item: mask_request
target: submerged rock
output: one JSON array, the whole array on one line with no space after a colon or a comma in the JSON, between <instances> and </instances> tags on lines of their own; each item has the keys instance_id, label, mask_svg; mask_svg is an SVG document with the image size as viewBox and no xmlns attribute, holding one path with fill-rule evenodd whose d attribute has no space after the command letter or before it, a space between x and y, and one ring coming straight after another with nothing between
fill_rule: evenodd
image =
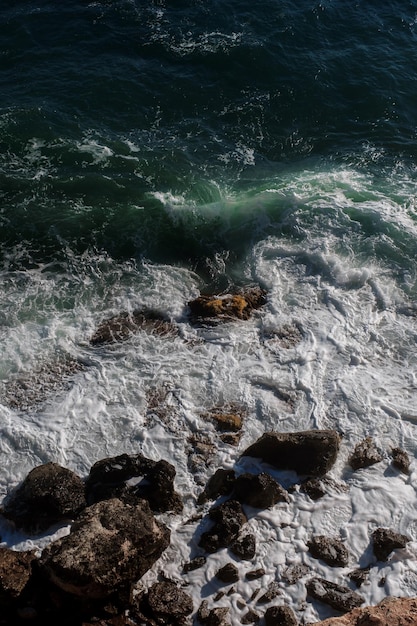
<instances>
[{"instance_id":1,"label":"submerged rock","mask_svg":"<svg viewBox=\"0 0 417 626\"><path fill-rule=\"evenodd\" d=\"M192 324L208 324L213 325L222 322L233 320L245 320L249 319L253 311L263 306L266 302L266 292L257 286L253 288L244 290L239 293L233 294L211 295L203 295L189 302L188 306L190 314L190 320Z\"/></svg>"},{"instance_id":2,"label":"submerged rock","mask_svg":"<svg viewBox=\"0 0 417 626\"><path fill-rule=\"evenodd\" d=\"M341 612L347 612L352 610L353 608L358 607L364 602L363 598L357 593L351 590L350 588L336 584L321 578L312 578L306 584L306 588L308 593L311 597L331 606Z\"/></svg>"},{"instance_id":3,"label":"submerged rock","mask_svg":"<svg viewBox=\"0 0 417 626\"><path fill-rule=\"evenodd\" d=\"M243 503L253 507L262 509L270 507L280 502L284 502L288 503L290 499L288 494L274 478L266 473L255 474L246 473L241 475L236 479L234 487L234 495L236 499Z\"/></svg>"},{"instance_id":4,"label":"submerged rock","mask_svg":"<svg viewBox=\"0 0 417 626\"><path fill-rule=\"evenodd\" d=\"M376 447L375 443L371 437L366 437L364 440L358 443L349 459L350 466L355 470L362 468L368 467L381 461L382 457Z\"/></svg>"},{"instance_id":5,"label":"submerged rock","mask_svg":"<svg viewBox=\"0 0 417 626\"><path fill-rule=\"evenodd\" d=\"M336 460L340 443L340 435L334 430L313 430L288 433L268 432L263 435L253 444L243 452L243 456L257 457L279 469L293 470L302 475L322 476L331 469Z\"/></svg>"},{"instance_id":6,"label":"submerged rock","mask_svg":"<svg viewBox=\"0 0 417 626\"><path fill-rule=\"evenodd\" d=\"M310 552L314 558L320 559L332 567L343 567L347 565L349 560L349 554L347 549L343 542L337 539L320 535L320 536L313 536L307 544Z\"/></svg>"},{"instance_id":7,"label":"submerged rock","mask_svg":"<svg viewBox=\"0 0 417 626\"><path fill-rule=\"evenodd\" d=\"M222 504L211 509L208 514L210 519L215 523L210 530L202 534L200 539L199 546L211 553L215 552L219 549L228 546L238 537L241 527L248 521L240 503L235 500L228 500Z\"/></svg>"},{"instance_id":8,"label":"submerged rock","mask_svg":"<svg viewBox=\"0 0 417 626\"><path fill-rule=\"evenodd\" d=\"M34 468L21 483L5 500L3 504L2 513L6 518L12 520L18 528L22 528L29 533L35 533L45 530L56 523L72 519L86 506L85 489L83 481L73 472L55 463L51 462Z\"/></svg>"},{"instance_id":9,"label":"submerged rock","mask_svg":"<svg viewBox=\"0 0 417 626\"><path fill-rule=\"evenodd\" d=\"M417 598L402 598L388 597L376 606L360 608L356 608L347 614L340 617L334 617L315 623L314 626L414 626L417 622Z\"/></svg>"},{"instance_id":10,"label":"submerged rock","mask_svg":"<svg viewBox=\"0 0 417 626\"><path fill-rule=\"evenodd\" d=\"M162 313L153 310L144 309L131 312L125 312L102 321L90 340L91 345L99 345L109 343L119 342L127 339L137 332L142 331L161 336L174 336L178 335L178 330L177 326L168 320Z\"/></svg>"},{"instance_id":11,"label":"submerged rock","mask_svg":"<svg viewBox=\"0 0 417 626\"><path fill-rule=\"evenodd\" d=\"M86 481L86 490L88 503L92 504L99 501L116 497L127 503L135 504L138 500L145 499L149 502L152 511L159 513L169 511L177 513L181 512L183 507L181 498L174 488L175 468L165 460L153 461L140 454L136 455L124 455L102 459L93 465Z\"/></svg>"},{"instance_id":12,"label":"submerged rock","mask_svg":"<svg viewBox=\"0 0 417 626\"><path fill-rule=\"evenodd\" d=\"M398 533L391 529L383 528L378 528L372 533L373 551L378 561L385 561L394 549L404 548L411 538L406 535Z\"/></svg>"},{"instance_id":13,"label":"submerged rock","mask_svg":"<svg viewBox=\"0 0 417 626\"><path fill-rule=\"evenodd\" d=\"M53 583L68 593L89 598L103 598L115 591L136 582L152 566L169 544L170 536L169 530L155 519L145 499L134 506L126 504L117 499L111 499L94 504L83 511L72 526L70 534L50 544L43 552L41 560L42 568Z\"/></svg>"}]
</instances>

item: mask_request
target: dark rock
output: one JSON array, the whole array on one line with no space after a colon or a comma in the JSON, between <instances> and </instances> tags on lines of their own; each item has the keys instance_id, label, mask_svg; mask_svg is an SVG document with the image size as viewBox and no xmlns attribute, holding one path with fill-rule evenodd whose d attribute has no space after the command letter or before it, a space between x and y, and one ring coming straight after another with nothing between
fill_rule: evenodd
<instances>
[{"instance_id":1,"label":"dark rock","mask_svg":"<svg viewBox=\"0 0 417 626\"><path fill-rule=\"evenodd\" d=\"M216 578L225 583L233 583L239 581L239 573L237 567L232 563L228 563L218 570L216 574Z\"/></svg>"},{"instance_id":2,"label":"dark rock","mask_svg":"<svg viewBox=\"0 0 417 626\"><path fill-rule=\"evenodd\" d=\"M312 578L306 584L306 588L309 595L314 598L326 604L331 606L341 612L345 613L363 604L364 600L359 594L351 590L350 588L336 584L321 578Z\"/></svg>"},{"instance_id":3,"label":"dark rock","mask_svg":"<svg viewBox=\"0 0 417 626\"><path fill-rule=\"evenodd\" d=\"M197 613L197 618L199 622L205 626L230 626L229 613L229 608L225 607L217 607L210 610L208 607L208 603L204 600L201 604Z\"/></svg>"},{"instance_id":4,"label":"dark rock","mask_svg":"<svg viewBox=\"0 0 417 626\"><path fill-rule=\"evenodd\" d=\"M227 470L220 467L209 479L205 488L199 499L199 503L203 503L209 499L215 499L220 496L228 495L233 491L235 480L235 472L232 470Z\"/></svg>"},{"instance_id":5,"label":"dark rock","mask_svg":"<svg viewBox=\"0 0 417 626\"><path fill-rule=\"evenodd\" d=\"M208 513L209 517L214 523L213 527L208 531L202 534L199 545L208 552L214 552L221 548L229 546L237 537L243 524L247 523L247 518L240 503L235 500L228 500L220 505L212 508Z\"/></svg>"},{"instance_id":6,"label":"dark rock","mask_svg":"<svg viewBox=\"0 0 417 626\"><path fill-rule=\"evenodd\" d=\"M291 608L285 605L279 606L273 606L268 608L265 613L265 626L298 626L298 621L296 618L294 613Z\"/></svg>"},{"instance_id":7,"label":"dark rock","mask_svg":"<svg viewBox=\"0 0 417 626\"><path fill-rule=\"evenodd\" d=\"M290 585L295 583L303 577L310 571L307 565L303 564L294 564L287 567L284 571L282 575L283 580L284 580Z\"/></svg>"},{"instance_id":8,"label":"dark rock","mask_svg":"<svg viewBox=\"0 0 417 626\"><path fill-rule=\"evenodd\" d=\"M84 482L73 472L54 463L48 463L34 468L17 488L4 500L2 513L5 517L13 521L18 528L22 528L29 533L36 533L47 529L53 524L72 519L86 506Z\"/></svg>"},{"instance_id":9,"label":"dark rock","mask_svg":"<svg viewBox=\"0 0 417 626\"><path fill-rule=\"evenodd\" d=\"M320 559L332 567L342 567L347 565L349 560L349 554L343 542L337 539L319 535L311 538L307 544L310 552L314 558Z\"/></svg>"},{"instance_id":10,"label":"dark rock","mask_svg":"<svg viewBox=\"0 0 417 626\"><path fill-rule=\"evenodd\" d=\"M265 593L259 598L257 602L260 603L266 603L271 601L282 594L281 590L278 583L279 582L273 581L271 582L270 582Z\"/></svg>"},{"instance_id":11,"label":"dark rock","mask_svg":"<svg viewBox=\"0 0 417 626\"><path fill-rule=\"evenodd\" d=\"M288 503L290 499L286 490L282 488L274 478L268 474L262 473L257 475L246 473L239 476L235 481L234 492L236 499L243 503L256 508L267 508L272 506L279 502L284 502Z\"/></svg>"},{"instance_id":12,"label":"dark rock","mask_svg":"<svg viewBox=\"0 0 417 626\"><path fill-rule=\"evenodd\" d=\"M260 620L260 616L256 612L251 609L249 609L246 613L246 614L242 616L241 620L241 624L247 625L246 624L258 623Z\"/></svg>"},{"instance_id":13,"label":"dark rock","mask_svg":"<svg viewBox=\"0 0 417 626\"><path fill-rule=\"evenodd\" d=\"M365 582L369 579L368 578L370 567L366 567L364 568L360 568L356 569L349 573L349 577L354 583L358 588Z\"/></svg>"},{"instance_id":14,"label":"dark rock","mask_svg":"<svg viewBox=\"0 0 417 626\"><path fill-rule=\"evenodd\" d=\"M279 469L293 470L302 475L320 476L326 473L333 465L337 457L340 441L340 435L335 430L318 430L289 433L267 432L244 452L243 456L257 457Z\"/></svg>"},{"instance_id":15,"label":"dark rock","mask_svg":"<svg viewBox=\"0 0 417 626\"><path fill-rule=\"evenodd\" d=\"M358 443L349 459L350 466L355 470L362 468L368 467L381 461L382 457L377 449L373 440L371 437L366 437L364 440Z\"/></svg>"},{"instance_id":16,"label":"dark rock","mask_svg":"<svg viewBox=\"0 0 417 626\"><path fill-rule=\"evenodd\" d=\"M300 485L300 492L306 493L312 500L316 500L322 497L326 494L326 491L322 481L318 479L311 479L304 482Z\"/></svg>"},{"instance_id":17,"label":"dark rock","mask_svg":"<svg viewBox=\"0 0 417 626\"><path fill-rule=\"evenodd\" d=\"M239 294L207 295L203 295L189 302L188 306L190 314L190 320L192 324L208 324L213 325L222 322L233 320L245 320L249 319L253 311L263 306L266 302L266 292L257 287L240 292Z\"/></svg>"},{"instance_id":18,"label":"dark rock","mask_svg":"<svg viewBox=\"0 0 417 626\"><path fill-rule=\"evenodd\" d=\"M258 568L260 569L252 570L246 573L245 578L250 581L255 580L264 576L266 571L262 568Z\"/></svg>"},{"instance_id":19,"label":"dark rock","mask_svg":"<svg viewBox=\"0 0 417 626\"><path fill-rule=\"evenodd\" d=\"M235 433L224 433L220 435L220 440L224 443L231 446L238 446L238 445L240 441L241 435L240 431Z\"/></svg>"},{"instance_id":20,"label":"dark rock","mask_svg":"<svg viewBox=\"0 0 417 626\"><path fill-rule=\"evenodd\" d=\"M162 625L179 626L186 623L187 616L191 614L193 610L193 603L191 597L187 594L174 583L170 581L162 581L154 584L150 589L147 595L147 603L151 613L157 623Z\"/></svg>"},{"instance_id":21,"label":"dark rock","mask_svg":"<svg viewBox=\"0 0 417 626\"><path fill-rule=\"evenodd\" d=\"M391 453L393 458L392 462L393 466L403 473L408 475L410 471L410 460L408 455L403 449L399 448L394 448Z\"/></svg>"},{"instance_id":22,"label":"dark rock","mask_svg":"<svg viewBox=\"0 0 417 626\"><path fill-rule=\"evenodd\" d=\"M378 561L385 561L394 549L404 548L411 539L406 535L398 533L391 529L383 528L378 528L372 533L373 551Z\"/></svg>"},{"instance_id":23,"label":"dark rock","mask_svg":"<svg viewBox=\"0 0 417 626\"><path fill-rule=\"evenodd\" d=\"M19 598L30 580L32 573L32 563L37 560L34 552L19 552L4 547L0 547L0 604L7 604Z\"/></svg>"},{"instance_id":24,"label":"dark rock","mask_svg":"<svg viewBox=\"0 0 417 626\"><path fill-rule=\"evenodd\" d=\"M178 335L178 330L175 324L171 323L162 313L156 311L143 309L134 311L132 313L124 312L102 322L93 335L90 340L91 345L98 345L126 340L134 334L141 330L154 334L162 336L173 336Z\"/></svg>"},{"instance_id":25,"label":"dark rock","mask_svg":"<svg viewBox=\"0 0 417 626\"><path fill-rule=\"evenodd\" d=\"M205 556L198 556L200 557L196 557L189 562L183 565L183 572L186 573L193 571L200 568L205 564L207 560Z\"/></svg>"},{"instance_id":26,"label":"dark rock","mask_svg":"<svg viewBox=\"0 0 417 626\"><path fill-rule=\"evenodd\" d=\"M89 505L105 499L117 498L127 503L134 504L142 499L146 499L155 513L170 511L177 513L181 512L183 507L181 498L174 488L175 468L165 460L155 461L147 458L140 454L136 455L122 455L103 459L94 464L86 481L86 492Z\"/></svg>"},{"instance_id":27,"label":"dark rock","mask_svg":"<svg viewBox=\"0 0 417 626\"><path fill-rule=\"evenodd\" d=\"M42 553L41 564L43 569L53 583L68 593L91 598L103 598L118 590L139 580L160 556L169 544L170 532L165 526L155 520L146 501L141 501L135 506L125 504L116 498L97 503L85 509L77 519L71 528L70 534L50 544Z\"/></svg>"},{"instance_id":28,"label":"dark rock","mask_svg":"<svg viewBox=\"0 0 417 626\"><path fill-rule=\"evenodd\" d=\"M252 560L256 553L256 540L254 534L246 534L232 542L229 546L230 551L239 558L243 560Z\"/></svg>"}]
</instances>

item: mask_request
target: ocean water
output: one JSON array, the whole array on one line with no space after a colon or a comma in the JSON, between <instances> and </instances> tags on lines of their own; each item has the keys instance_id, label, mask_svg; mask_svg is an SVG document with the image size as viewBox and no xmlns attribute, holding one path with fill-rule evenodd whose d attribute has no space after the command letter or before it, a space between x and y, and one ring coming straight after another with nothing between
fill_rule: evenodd
<instances>
[{"instance_id":1,"label":"ocean water","mask_svg":"<svg viewBox=\"0 0 417 626\"><path fill-rule=\"evenodd\" d=\"M290 586L281 579L286 566L303 562L324 578L346 584L348 571L373 562L368 537L380 525L410 535L410 543L384 563L375 564L360 591L366 604L375 604L388 595L417 596L417 355L417 254L416 149L417 1L364 2L267 0L258 6L246 0L124 0L15 2L4 0L0 8L0 386L0 496L6 495L34 466L53 460L85 476L96 460L125 452L170 460L177 469L176 487L186 503L183 515L165 517L172 532L172 545L143 583L156 578L159 569L180 581L183 563L199 553L197 543L205 524L189 520L206 509L195 503L205 481L219 467L259 471L259 465L238 455L264 431L335 428L343 434L340 456L330 475L335 482L328 495L314 502L296 489L289 504L250 513L249 529L256 534L258 545L255 561L239 563L242 574L233 594L215 603L215 572L232 557L224 551L209 556L206 567L186 575L196 610L203 598L212 606L231 606L232 625L241 623L241 600L262 613L253 591L277 580L283 593L275 602L290 604L302 624L316 621L334 613L306 597L304 579ZM256 284L268 291L267 305L250 320L208 328L190 327L185 304L201 292L217 293ZM95 348L88 342L102 319L143 307L157 308L179 326L179 336L166 338L140 332L124 342ZM331 568L310 557L306 543L314 533L344 538L352 556L348 568ZM213 408L238 404L246 413L239 446L224 444L203 415ZM353 473L346 462L355 445L366 436L373 437L384 458L379 464ZM17 549L45 545L51 536L29 537L3 526L2 541ZM390 451L400 445L411 457L410 476L392 469ZM196 433L212 444L211 456L197 466L191 460ZM243 573L260 566L267 571L262 581L246 582ZM281 340L290 328L296 342ZM286 485L292 476L274 473Z\"/></svg>"}]
</instances>

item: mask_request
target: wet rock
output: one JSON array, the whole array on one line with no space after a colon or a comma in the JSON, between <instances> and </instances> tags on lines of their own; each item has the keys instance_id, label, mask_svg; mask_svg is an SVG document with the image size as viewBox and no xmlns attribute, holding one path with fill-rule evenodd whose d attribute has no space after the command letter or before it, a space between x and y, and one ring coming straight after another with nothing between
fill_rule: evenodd
<instances>
[{"instance_id":1,"label":"wet rock","mask_svg":"<svg viewBox=\"0 0 417 626\"><path fill-rule=\"evenodd\" d=\"M173 336L178 335L178 328L161 313L156 311L144 309L142 310L136 310L131 313L125 312L102 321L90 340L91 345L98 345L123 341L142 330L150 334L155 334L161 336Z\"/></svg>"},{"instance_id":2,"label":"wet rock","mask_svg":"<svg viewBox=\"0 0 417 626\"><path fill-rule=\"evenodd\" d=\"M383 528L378 528L372 533L373 551L378 561L385 561L393 550L400 548L404 548L411 538L406 535L398 533L391 529Z\"/></svg>"},{"instance_id":3,"label":"wet rock","mask_svg":"<svg viewBox=\"0 0 417 626\"><path fill-rule=\"evenodd\" d=\"M392 465L400 471L405 474L410 474L410 459L407 453L402 449L397 447L397 448L392 449Z\"/></svg>"},{"instance_id":4,"label":"wet rock","mask_svg":"<svg viewBox=\"0 0 417 626\"><path fill-rule=\"evenodd\" d=\"M205 480L203 477L206 474L207 468L210 465L216 451L216 449L213 442L207 434L199 432L200 433L194 433L187 439L190 446L188 453L188 467L192 474L197 484L204 484Z\"/></svg>"},{"instance_id":5,"label":"wet rock","mask_svg":"<svg viewBox=\"0 0 417 626\"><path fill-rule=\"evenodd\" d=\"M264 576L266 572L263 568L259 568L259 569L248 571L245 576L246 579L250 581L255 580Z\"/></svg>"},{"instance_id":6,"label":"wet rock","mask_svg":"<svg viewBox=\"0 0 417 626\"><path fill-rule=\"evenodd\" d=\"M133 504L145 498L149 503L152 510L157 513L172 511L176 513L181 512L183 507L181 498L174 488L175 468L165 460L155 461L149 459L140 454L136 455L122 455L103 459L94 464L86 481L86 490L88 503L92 504L99 501L116 497L125 502Z\"/></svg>"},{"instance_id":7,"label":"wet rock","mask_svg":"<svg viewBox=\"0 0 417 626\"><path fill-rule=\"evenodd\" d=\"M318 479L311 479L304 482L300 485L300 492L305 493L313 500L319 499L326 494L326 490L322 481Z\"/></svg>"},{"instance_id":8,"label":"wet rock","mask_svg":"<svg viewBox=\"0 0 417 626\"><path fill-rule=\"evenodd\" d=\"M210 499L216 499L220 496L229 495L233 490L235 482L235 472L232 470L228 470L221 468L216 470L215 474L210 477L204 490L199 497L199 503L203 503Z\"/></svg>"},{"instance_id":9,"label":"wet rock","mask_svg":"<svg viewBox=\"0 0 417 626\"><path fill-rule=\"evenodd\" d=\"M347 565L349 560L349 554L343 542L337 539L319 535L321 536L313 536L307 544L310 552L314 558L320 559L332 567L343 567Z\"/></svg>"},{"instance_id":10,"label":"wet rock","mask_svg":"<svg viewBox=\"0 0 417 626\"><path fill-rule=\"evenodd\" d=\"M233 583L239 581L239 573L237 567L232 563L228 563L218 570L216 574L216 578L225 583Z\"/></svg>"},{"instance_id":11,"label":"wet rock","mask_svg":"<svg viewBox=\"0 0 417 626\"><path fill-rule=\"evenodd\" d=\"M202 418L214 422L216 429L222 432L229 431L236 432L241 430L244 418L246 414L246 409L235 404L218 407L215 407L206 413L202 414Z\"/></svg>"},{"instance_id":12,"label":"wet rock","mask_svg":"<svg viewBox=\"0 0 417 626\"><path fill-rule=\"evenodd\" d=\"M318 622L313 626L414 626L417 622L417 598L400 598L388 597L376 606L357 608L343 616L330 618L323 621Z\"/></svg>"},{"instance_id":13,"label":"wet rock","mask_svg":"<svg viewBox=\"0 0 417 626\"><path fill-rule=\"evenodd\" d=\"M363 598L357 593L347 587L336 584L321 578L312 578L306 584L306 588L308 593L311 597L331 606L341 612L347 612L352 610L353 608L358 607L364 602Z\"/></svg>"},{"instance_id":14,"label":"wet rock","mask_svg":"<svg viewBox=\"0 0 417 626\"><path fill-rule=\"evenodd\" d=\"M303 564L294 564L287 567L284 571L282 575L283 580L287 582L289 585L294 584L303 577L308 574L310 570L307 565Z\"/></svg>"},{"instance_id":15,"label":"wet rock","mask_svg":"<svg viewBox=\"0 0 417 626\"><path fill-rule=\"evenodd\" d=\"M257 602L260 603L265 603L269 602L273 600L282 594L279 584L275 581L271 581L273 582L270 582L265 593L259 598Z\"/></svg>"},{"instance_id":16,"label":"wet rock","mask_svg":"<svg viewBox=\"0 0 417 626\"><path fill-rule=\"evenodd\" d=\"M191 324L207 324L214 325L223 322L233 320L247 320L252 315L253 311L263 306L266 302L266 292L258 287L255 287L236 294L208 295L202 295L188 303Z\"/></svg>"},{"instance_id":17,"label":"wet rock","mask_svg":"<svg viewBox=\"0 0 417 626\"><path fill-rule=\"evenodd\" d=\"M257 457L279 469L293 470L302 475L321 476L331 469L337 457L340 441L340 435L334 430L318 430L314 431L305 431L289 433L267 432L244 452L243 456Z\"/></svg>"},{"instance_id":18,"label":"wet rock","mask_svg":"<svg viewBox=\"0 0 417 626\"><path fill-rule=\"evenodd\" d=\"M354 570L348 574L349 577L354 583L358 588L364 583L368 580L369 570L370 572L370 567L367 567L363 568L358 568Z\"/></svg>"},{"instance_id":19,"label":"wet rock","mask_svg":"<svg viewBox=\"0 0 417 626\"><path fill-rule=\"evenodd\" d=\"M173 626L181 626L187 623L187 619L193 610L193 603L191 597L180 588L173 581L162 581L154 584L149 590L145 598L141 601L140 605L145 615L150 615L157 624Z\"/></svg>"},{"instance_id":20,"label":"wet rock","mask_svg":"<svg viewBox=\"0 0 417 626\"><path fill-rule=\"evenodd\" d=\"M260 621L260 615L251 609L250 609L242 616L241 620L241 624L245 624L243 625L257 623Z\"/></svg>"},{"instance_id":21,"label":"wet rock","mask_svg":"<svg viewBox=\"0 0 417 626\"><path fill-rule=\"evenodd\" d=\"M199 546L211 553L228 546L238 537L241 527L248 521L240 503L235 500L228 500L222 504L211 509L208 514L210 519L214 522L213 527L208 531L202 534L200 539Z\"/></svg>"},{"instance_id":22,"label":"wet rock","mask_svg":"<svg viewBox=\"0 0 417 626\"><path fill-rule=\"evenodd\" d=\"M18 599L21 595L30 580L32 573L32 565L36 560L35 552L31 551L21 552L15 551L4 547L0 547L0 604L7 604Z\"/></svg>"},{"instance_id":23,"label":"wet rock","mask_svg":"<svg viewBox=\"0 0 417 626\"><path fill-rule=\"evenodd\" d=\"M203 601L199 608L197 614L197 618L199 622L205 626L230 626L229 612L229 608L225 607L217 607L209 610L207 601Z\"/></svg>"},{"instance_id":24,"label":"wet rock","mask_svg":"<svg viewBox=\"0 0 417 626\"><path fill-rule=\"evenodd\" d=\"M21 483L5 500L3 504L2 514L7 518L13 521L18 528L22 528L29 533L36 533L47 529L53 524L73 519L86 505L84 482L75 473L54 463L48 463L34 468Z\"/></svg>"},{"instance_id":25,"label":"wet rock","mask_svg":"<svg viewBox=\"0 0 417 626\"><path fill-rule=\"evenodd\" d=\"M355 470L362 468L368 467L381 461L382 457L376 447L375 443L371 437L366 437L363 441L359 442L355 447L353 452L349 459L350 466Z\"/></svg>"},{"instance_id":26,"label":"wet rock","mask_svg":"<svg viewBox=\"0 0 417 626\"><path fill-rule=\"evenodd\" d=\"M284 502L288 503L290 499L286 490L282 488L274 478L268 474L262 473L258 475L247 473L241 475L236 479L234 487L234 496L241 502L256 508L268 508L280 502Z\"/></svg>"},{"instance_id":27,"label":"wet rock","mask_svg":"<svg viewBox=\"0 0 417 626\"><path fill-rule=\"evenodd\" d=\"M143 500L134 506L126 504L117 499L113 499L99 502L85 509L71 527L70 534L52 543L44 550L41 560L42 568L53 583L68 593L90 598L103 598L116 591L139 580L160 556L169 544L170 536L169 530L154 518L147 502Z\"/></svg>"},{"instance_id":28,"label":"wet rock","mask_svg":"<svg viewBox=\"0 0 417 626\"><path fill-rule=\"evenodd\" d=\"M186 573L193 571L200 568L206 564L207 560L205 556L198 556L200 557L196 557L189 562L184 564L183 568L183 572Z\"/></svg>"},{"instance_id":29,"label":"wet rock","mask_svg":"<svg viewBox=\"0 0 417 626\"><path fill-rule=\"evenodd\" d=\"M291 608L285 605L275 606L269 607L265 613L265 626L298 626L298 621L296 618L294 613Z\"/></svg>"},{"instance_id":30,"label":"wet rock","mask_svg":"<svg viewBox=\"0 0 417 626\"><path fill-rule=\"evenodd\" d=\"M251 560L255 557L256 551L256 540L254 534L247 534L241 537L240 537L234 541L230 544L229 548L233 555L243 560Z\"/></svg>"}]
</instances>

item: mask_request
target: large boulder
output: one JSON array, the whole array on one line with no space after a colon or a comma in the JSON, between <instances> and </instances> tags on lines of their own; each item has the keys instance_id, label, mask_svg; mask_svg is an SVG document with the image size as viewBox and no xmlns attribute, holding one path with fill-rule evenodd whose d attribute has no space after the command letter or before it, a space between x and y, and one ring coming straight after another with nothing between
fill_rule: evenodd
<instances>
[{"instance_id":1,"label":"large boulder","mask_svg":"<svg viewBox=\"0 0 417 626\"><path fill-rule=\"evenodd\" d=\"M417 623L417 598L402 598L388 597L376 606L360 608L355 608L350 612L340 617L334 617L315 623L314 626L411 626Z\"/></svg>"},{"instance_id":2,"label":"large boulder","mask_svg":"<svg viewBox=\"0 0 417 626\"><path fill-rule=\"evenodd\" d=\"M53 583L68 593L90 598L102 598L139 580L161 555L169 544L170 536L169 530L155 519L146 501L141 501L135 506L124 503L117 499L112 499L97 503L85 509L77 519L71 528L70 534L50 544L44 551L41 558L41 566Z\"/></svg>"},{"instance_id":3,"label":"large boulder","mask_svg":"<svg viewBox=\"0 0 417 626\"><path fill-rule=\"evenodd\" d=\"M165 460L155 461L147 458L140 454L136 455L123 454L118 456L103 459L94 464L86 481L86 490L88 503L92 504L104 499L117 498L127 503L134 504L141 499L147 499L153 512L158 513L169 511L177 513L183 509L182 500L174 488L175 468Z\"/></svg>"},{"instance_id":4,"label":"large boulder","mask_svg":"<svg viewBox=\"0 0 417 626\"><path fill-rule=\"evenodd\" d=\"M46 530L53 524L72 519L86 506L85 489L82 479L73 472L52 462L34 468L23 481L5 500L3 504L2 513L6 518L12 520L18 528L22 528L29 533L35 533Z\"/></svg>"},{"instance_id":5,"label":"large boulder","mask_svg":"<svg viewBox=\"0 0 417 626\"><path fill-rule=\"evenodd\" d=\"M281 470L292 470L301 475L321 476L328 472L336 461L340 443L340 437L336 430L314 430L285 433L272 431L264 433L258 440L243 452L243 456L257 457Z\"/></svg>"}]
</instances>

